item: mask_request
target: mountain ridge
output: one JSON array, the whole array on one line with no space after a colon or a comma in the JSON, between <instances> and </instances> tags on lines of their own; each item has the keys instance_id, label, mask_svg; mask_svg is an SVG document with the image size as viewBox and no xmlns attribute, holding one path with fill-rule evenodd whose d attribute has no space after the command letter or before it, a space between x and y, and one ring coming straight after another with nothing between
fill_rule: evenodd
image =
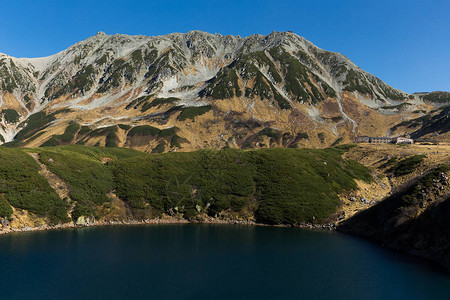
<instances>
[{"instance_id":1,"label":"mountain ridge","mask_svg":"<svg viewBox=\"0 0 450 300\"><path fill-rule=\"evenodd\" d=\"M369 132L376 128L376 133L384 135L396 123L422 115L412 111L430 111L435 107L420 96L407 94L384 83L377 77L361 69L342 54L324 50L292 32L273 32L268 35L255 34L245 37L191 31L151 37L141 35L133 36L120 34L110 35L100 32L53 55L41 58L15 58L0 53L0 109L14 109L20 117L14 124L1 119L0 133L5 141L28 146L37 146L63 132L70 120L95 129L119 125L119 119L129 126L149 125L162 129L174 127L180 129L184 146L175 148L189 150L204 148L192 135L206 136L207 147L219 147L229 146L241 148L250 137L266 127L295 136L305 132L309 134L308 146L320 147L329 145L337 140L350 141L357 135ZM18 141L17 134L26 127L29 117L40 112L50 115L61 109L68 109L45 127L45 132L38 128L35 134L42 134L31 141ZM211 120L220 123L217 134L231 124L228 116L232 113L241 115L230 120L235 123L258 122L260 126L244 130L239 129L225 135L225 140L213 146L217 136L199 133ZM178 118L179 112L192 107L211 107L208 111L188 119L202 123L201 128L194 129ZM119 133L115 144L122 147L130 144L127 131ZM251 141L251 147L260 147L258 143L282 146L282 141ZM157 139L139 149L151 152L161 141ZM86 139L87 145L106 145L105 135L103 140ZM85 138L77 133L69 143L80 142ZM176 150L170 146L163 151Z\"/></svg>"}]
</instances>

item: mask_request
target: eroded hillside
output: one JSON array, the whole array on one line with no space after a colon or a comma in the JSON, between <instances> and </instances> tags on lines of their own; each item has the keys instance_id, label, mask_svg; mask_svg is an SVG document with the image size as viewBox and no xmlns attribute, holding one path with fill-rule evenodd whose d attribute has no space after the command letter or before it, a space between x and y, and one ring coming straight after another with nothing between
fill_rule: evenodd
<instances>
[{"instance_id":1,"label":"eroded hillside","mask_svg":"<svg viewBox=\"0 0 450 300\"><path fill-rule=\"evenodd\" d=\"M410 95L391 87L372 75L362 70L341 54L322 50L298 35L288 32L274 32L269 35L252 35L246 38L194 31L184 34L178 33L154 37L98 34L50 57L38 58L16 58L0 53L0 142L10 145L27 146L76 144L129 147L150 152L187 151L206 148L324 147L352 141L356 135L396 135L404 132L390 129L411 119L427 117L429 112L448 102L446 93Z\"/></svg>"}]
</instances>

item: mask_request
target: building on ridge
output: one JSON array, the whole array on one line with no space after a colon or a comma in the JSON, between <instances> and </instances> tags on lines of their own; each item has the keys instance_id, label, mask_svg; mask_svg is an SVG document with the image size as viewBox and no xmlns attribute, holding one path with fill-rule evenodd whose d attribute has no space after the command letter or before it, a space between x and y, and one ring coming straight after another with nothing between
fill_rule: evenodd
<instances>
[{"instance_id":1,"label":"building on ridge","mask_svg":"<svg viewBox=\"0 0 450 300\"><path fill-rule=\"evenodd\" d=\"M354 139L356 143L368 143L379 144L383 143L388 144L388 143L403 144L413 144L414 140L410 138L402 137L391 138L389 137L376 137L362 136L358 136Z\"/></svg>"}]
</instances>

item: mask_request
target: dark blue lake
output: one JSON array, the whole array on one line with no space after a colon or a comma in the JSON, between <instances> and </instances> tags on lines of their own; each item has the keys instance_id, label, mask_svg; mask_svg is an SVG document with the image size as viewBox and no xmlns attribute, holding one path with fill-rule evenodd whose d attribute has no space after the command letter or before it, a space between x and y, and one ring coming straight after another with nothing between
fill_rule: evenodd
<instances>
[{"instance_id":1,"label":"dark blue lake","mask_svg":"<svg viewBox=\"0 0 450 300\"><path fill-rule=\"evenodd\" d=\"M450 275L435 266L417 258L400 254L365 240L334 232L313 231L291 228L258 227L248 226L187 224L183 225L158 225L103 227L14 234L0 236L0 299L206 299L362 299L450 299Z\"/></svg>"}]
</instances>

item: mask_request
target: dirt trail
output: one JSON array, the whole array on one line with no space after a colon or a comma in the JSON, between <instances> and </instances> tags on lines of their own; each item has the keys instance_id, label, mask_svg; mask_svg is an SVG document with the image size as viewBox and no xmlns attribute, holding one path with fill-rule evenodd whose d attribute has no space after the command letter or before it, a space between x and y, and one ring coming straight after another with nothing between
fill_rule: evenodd
<instances>
[{"instance_id":1,"label":"dirt trail","mask_svg":"<svg viewBox=\"0 0 450 300\"><path fill-rule=\"evenodd\" d=\"M39 159L39 154L37 153L27 153L32 157L33 157L40 167L39 174L45 178L61 199L67 199L70 203L71 201L69 195L70 189L69 187L63 180L53 173L50 170L46 165L41 163Z\"/></svg>"}]
</instances>

